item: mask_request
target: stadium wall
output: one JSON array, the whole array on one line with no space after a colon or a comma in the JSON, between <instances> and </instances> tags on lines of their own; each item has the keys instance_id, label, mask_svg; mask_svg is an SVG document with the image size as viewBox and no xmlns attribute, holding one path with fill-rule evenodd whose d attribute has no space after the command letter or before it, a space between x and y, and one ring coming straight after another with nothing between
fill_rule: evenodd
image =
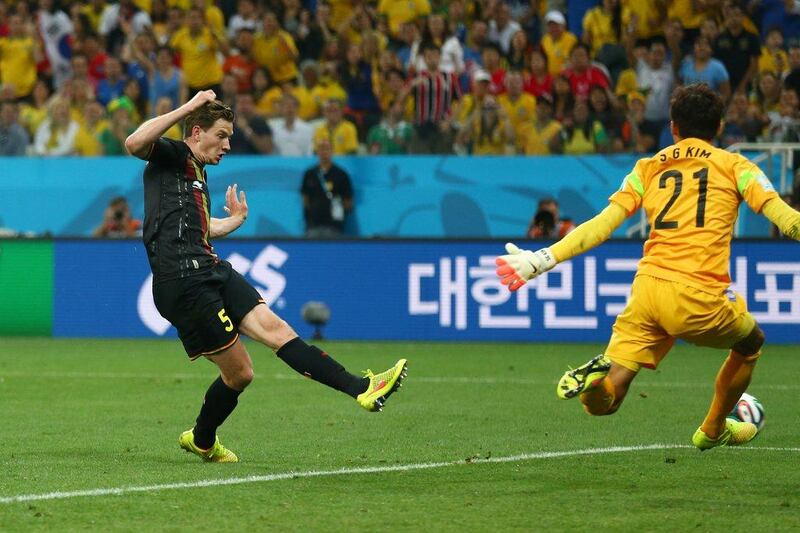
<instances>
[{"instance_id":1,"label":"stadium wall","mask_svg":"<svg viewBox=\"0 0 800 533\"><path fill-rule=\"evenodd\" d=\"M642 246L641 242L615 240L557 268L514 295L501 286L494 273L494 257L503 250L503 241L382 241L228 240L221 240L215 249L255 286L278 313L294 325L302 336L310 336L313 329L301 320L301 306L311 300L326 302L333 316L323 332L329 339L562 341L607 341L614 318L625 304ZM51 335L58 337L175 337L175 331L158 315L152 300L150 274L143 245L137 241L56 240L50 241L0 241L0 334ZM800 248L796 243L776 241L735 241L730 265L735 289L747 297L749 306L772 343L798 342L800 320Z\"/></svg>"},{"instance_id":2,"label":"stadium wall","mask_svg":"<svg viewBox=\"0 0 800 533\"><path fill-rule=\"evenodd\" d=\"M479 238L524 235L540 198L553 196L561 203L561 214L581 223L602 209L636 161L636 156L624 154L611 156L491 157L342 157L335 160L351 174L355 190L355 209L346 229L350 236L372 237ZM128 199L135 217L143 217L142 161L131 157L105 158L2 158L4 180L0 180L0 227L24 233L62 237L88 236L102 220L104 210L111 198L122 195ZM297 158L230 156L220 167L209 168L209 184L212 201L212 216L223 217L225 187L235 182L247 192L250 215L248 223L236 232L238 237L301 237L304 230L299 190L304 170L315 163L312 159ZM743 207L739 218L739 237L768 237L769 226L766 220ZM615 233L616 238L640 234L639 216L634 216Z\"/></svg>"}]
</instances>

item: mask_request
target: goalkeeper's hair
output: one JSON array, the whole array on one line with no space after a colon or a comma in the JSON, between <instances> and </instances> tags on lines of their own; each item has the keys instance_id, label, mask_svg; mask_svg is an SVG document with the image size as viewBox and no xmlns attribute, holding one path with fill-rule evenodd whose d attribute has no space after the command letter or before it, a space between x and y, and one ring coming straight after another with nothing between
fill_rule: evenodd
<instances>
[{"instance_id":1,"label":"goalkeeper's hair","mask_svg":"<svg viewBox=\"0 0 800 533\"><path fill-rule=\"evenodd\" d=\"M214 100L205 104L192 112L185 118L184 131L184 137L191 136L193 127L198 126L205 131L209 129L217 120L221 119L233 123L234 119L234 114L231 107L218 100Z\"/></svg>"},{"instance_id":2,"label":"goalkeeper's hair","mask_svg":"<svg viewBox=\"0 0 800 533\"><path fill-rule=\"evenodd\" d=\"M680 87L674 91L671 101L670 116L682 139L692 137L710 141L717 135L724 114L724 105L720 97L706 83L698 83Z\"/></svg>"}]
</instances>

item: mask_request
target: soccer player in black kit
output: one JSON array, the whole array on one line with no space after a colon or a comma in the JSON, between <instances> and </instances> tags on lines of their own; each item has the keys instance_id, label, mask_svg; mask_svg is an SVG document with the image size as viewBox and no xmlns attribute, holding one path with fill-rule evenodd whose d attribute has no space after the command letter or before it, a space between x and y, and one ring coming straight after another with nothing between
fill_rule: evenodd
<instances>
[{"instance_id":1,"label":"soccer player in black kit","mask_svg":"<svg viewBox=\"0 0 800 533\"><path fill-rule=\"evenodd\" d=\"M226 218L212 218L205 165L218 165L230 148L234 117L231 108L216 100L213 90L197 92L191 100L175 110L147 121L126 139L125 145L129 153L148 162L144 171L145 213L143 237L153 275L153 293L156 306L160 313L175 326L188 356L193 360L202 356L216 364L221 374L209 387L194 427L180 434L180 447L210 462L238 462L238 457L219 442L216 431L237 405L239 396L253 379L253 364L240 337L240 332L274 350L279 357L297 372L351 396L368 411L380 411L387 398L399 388L407 372L406 359L401 359L390 369L380 374L366 373L366 378L353 375L326 353L302 340L287 323L271 311L255 289L226 261L218 259L209 239L226 235L237 229L247 218L248 208L244 191L237 193L235 184L226 191ZM169 128L181 120L185 121L184 140L179 142L161 137Z\"/></svg>"}]
</instances>

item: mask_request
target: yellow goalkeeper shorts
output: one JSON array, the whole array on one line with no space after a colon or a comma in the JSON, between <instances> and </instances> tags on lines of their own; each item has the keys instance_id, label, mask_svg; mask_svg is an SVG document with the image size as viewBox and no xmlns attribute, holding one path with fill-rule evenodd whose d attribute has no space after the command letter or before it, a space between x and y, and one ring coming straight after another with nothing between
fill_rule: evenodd
<instances>
[{"instance_id":1,"label":"yellow goalkeeper shorts","mask_svg":"<svg viewBox=\"0 0 800 533\"><path fill-rule=\"evenodd\" d=\"M605 355L613 361L635 372L642 367L654 369L668 352L678 338L697 345L718 348L729 348L749 335L756 323L747 310L745 298L732 290L716 295L676 282L665 280L647 275L636 275L631 290L631 297L624 311L617 317Z\"/></svg>"}]
</instances>

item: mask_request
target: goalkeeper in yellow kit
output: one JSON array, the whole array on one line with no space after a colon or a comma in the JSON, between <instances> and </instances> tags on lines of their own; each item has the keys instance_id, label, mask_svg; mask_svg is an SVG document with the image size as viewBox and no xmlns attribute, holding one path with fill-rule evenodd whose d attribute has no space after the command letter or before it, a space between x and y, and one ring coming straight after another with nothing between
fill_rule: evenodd
<instances>
[{"instance_id":1,"label":"goalkeeper in yellow kit","mask_svg":"<svg viewBox=\"0 0 800 533\"><path fill-rule=\"evenodd\" d=\"M759 168L742 156L714 147L709 143L719 132L724 109L721 99L704 83L677 88L671 102L671 132L676 143L650 158L640 159L602 212L552 246L534 252L521 250L509 242L506 254L497 258L497 273L513 292L531 279L605 241L622 222L643 206L651 228L632 287L630 301L615 323L607 351L563 376L556 389L560 399L579 397L587 413L594 415L610 415L620 407L630 384L642 367L654 369L679 338L697 345L731 350L716 378L715 393L707 415L691 441L700 449L742 444L752 439L757 431L753 424L725 418L747 388L765 336L746 308L744 297L730 290L729 263L731 237L741 201L745 201L754 212L762 213L789 237L800 241L800 214L782 200Z\"/></svg>"}]
</instances>

